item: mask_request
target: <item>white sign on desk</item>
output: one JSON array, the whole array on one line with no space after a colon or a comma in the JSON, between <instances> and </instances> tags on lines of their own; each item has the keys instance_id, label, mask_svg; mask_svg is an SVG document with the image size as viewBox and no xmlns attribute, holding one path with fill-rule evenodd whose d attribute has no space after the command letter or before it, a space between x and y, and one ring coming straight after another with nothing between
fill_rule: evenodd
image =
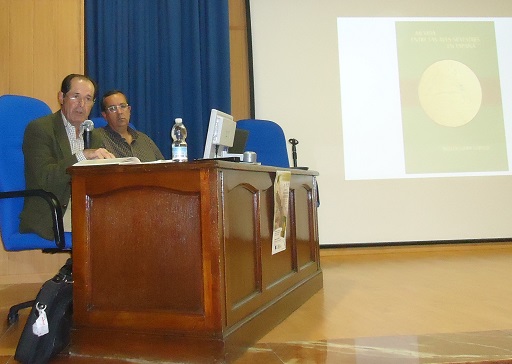
<instances>
[{"instance_id":1,"label":"white sign on desk","mask_svg":"<svg viewBox=\"0 0 512 364\"><path fill-rule=\"evenodd\" d=\"M273 229L272 250L272 254L275 254L286 249L286 230L288 214L289 188L290 188L291 172L287 171L276 171L276 178L274 184L274 220Z\"/></svg>"}]
</instances>

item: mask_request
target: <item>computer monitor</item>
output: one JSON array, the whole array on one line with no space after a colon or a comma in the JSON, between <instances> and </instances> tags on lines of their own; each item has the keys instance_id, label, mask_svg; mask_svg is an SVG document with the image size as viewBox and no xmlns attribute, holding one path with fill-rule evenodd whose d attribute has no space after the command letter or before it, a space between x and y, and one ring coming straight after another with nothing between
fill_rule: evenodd
<instances>
[{"instance_id":1,"label":"computer monitor","mask_svg":"<svg viewBox=\"0 0 512 364\"><path fill-rule=\"evenodd\" d=\"M220 158L227 157L229 153L228 152L229 147L232 147L234 140L236 127L236 123L231 115L215 109L212 109L210 115L209 123L203 158L205 159Z\"/></svg>"}]
</instances>

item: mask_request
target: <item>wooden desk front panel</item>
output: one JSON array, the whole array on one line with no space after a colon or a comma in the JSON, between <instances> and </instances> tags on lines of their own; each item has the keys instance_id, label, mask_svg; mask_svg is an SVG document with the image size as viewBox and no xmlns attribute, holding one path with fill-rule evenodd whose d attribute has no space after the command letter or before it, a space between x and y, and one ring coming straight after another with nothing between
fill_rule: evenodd
<instances>
[{"instance_id":1,"label":"wooden desk front panel","mask_svg":"<svg viewBox=\"0 0 512 364\"><path fill-rule=\"evenodd\" d=\"M157 170L144 177L147 172L139 166L126 166L121 174L113 172L117 167L110 168L110 173L89 172L87 176L73 175L73 193L74 259L81 264L75 264L75 323L77 327L86 327L124 329L132 331L192 332L199 333L220 332L220 310L218 297L212 298L212 292L219 293L219 268L208 261L216 254L218 262L218 248L213 252L210 238L217 236L217 199L216 180L211 181L208 170ZM75 211L87 211L86 215L75 215ZM93 167L100 171L102 167Z\"/></svg>"},{"instance_id":2,"label":"wooden desk front panel","mask_svg":"<svg viewBox=\"0 0 512 364\"><path fill-rule=\"evenodd\" d=\"M301 271L305 270L310 272L320 269L318 224L317 209L318 199L316 179L314 177L301 175L294 175L292 179L290 188L291 192L290 215L293 220L290 225L291 227L292 240L295 244L297 251L297 270Z\"/></svg>"},{"instance_id":3,"label":"wooden desk front panel","mask_svg":"<svg viewBox=\"0 0 512 364\"><path fill-rule=\"evenodd\" d=\"M223 176L225 193L223 203L225 207L224 242L226 286L226 320L228 327L247 318L263 306L277 299L288 290L320 271L318 247L318 236L316 218L316 182L313 176L292 176L289 218L291 222L287 229L287 250L272 255L272 244L274 193L273 185L276 172L264 173L245 171L224 171Z\"/></svg>"}]
</instances>

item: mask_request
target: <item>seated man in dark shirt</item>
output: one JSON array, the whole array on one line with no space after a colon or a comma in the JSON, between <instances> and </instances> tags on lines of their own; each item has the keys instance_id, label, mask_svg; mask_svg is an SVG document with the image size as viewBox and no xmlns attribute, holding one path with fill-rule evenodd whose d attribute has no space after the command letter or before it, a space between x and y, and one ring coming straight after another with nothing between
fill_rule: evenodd
<instances>
[{"instance_id":1,"label":"seated man in dark shirt","mask_svg":"<svg viewBox=\"0 0 512 364\"><path fill-rule=\"evenodd\" d=\"M100 129L103 141L103 146L118 158L125 157L135 157L139 158L141 162L148 162L165 159L159 149L149 136L139 131L135 130L129 126L131 107L128 103L126 96L120 90L112 90L104 94L101 105L102 115L107 121L108 125Z\"/></svg>"}]
</instances>

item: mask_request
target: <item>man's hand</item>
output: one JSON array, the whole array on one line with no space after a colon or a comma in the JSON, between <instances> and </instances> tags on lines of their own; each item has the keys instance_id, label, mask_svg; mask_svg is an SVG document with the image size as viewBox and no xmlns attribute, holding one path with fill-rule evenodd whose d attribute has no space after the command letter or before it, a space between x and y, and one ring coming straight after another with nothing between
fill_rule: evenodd
<instances>
[{"instance_id":1,"label":"man's hand","mask_svg":"<svg viewBox=\"0 0 512 364\"><path fill-rule=\"evenodd\" d=\"M104 148L99 148L97 149L87 149L83 150L84 155L88 160L93 159L110 159L115 158L115 156L107 150Z\"/></svg>"}]
</instances>

